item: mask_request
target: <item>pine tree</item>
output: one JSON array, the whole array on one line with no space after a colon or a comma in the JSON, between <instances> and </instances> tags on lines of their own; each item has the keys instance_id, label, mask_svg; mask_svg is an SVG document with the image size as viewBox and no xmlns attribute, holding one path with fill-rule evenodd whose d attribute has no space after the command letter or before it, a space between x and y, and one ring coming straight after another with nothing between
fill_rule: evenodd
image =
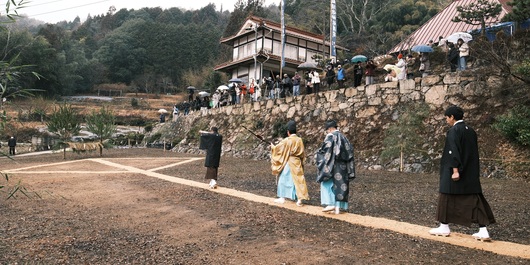
<instances>
[{"instance_id":1,"label":"pine tree","mask_svg":"<svg viewBox=\"0 0 530 265\"><path fill-rule=\"evenodd\" d=\"M502 5L495 1L496 2L485 0L477 0L477 1L464 6L457 6L456 8L459 13L456 17L451 20L454 22L463 22L467 24L476 25L481 25L481 32L484 37L486 34L486 21L492 19L497 18L502 10Z\"/></svg>"},{"instance_id":2,"label":"pine tree","mask_svg":"<svg viewBox=\"0 0 530 265\"><path fill-rule=\"evenodd\" d=\"M74 135L78 134L81 129L77 113L71 106L65 103L60 105L58 109L56 108L54 112L50 115L49 120L46 124L49 132L57 134L62 142L63 146L63 158L66 159L66 142L70 140Z\"/></svg>"},{"instance_id":3,"label":"pine tree","mask_svg":"<svg viewBox=\"0 0 530 265\"><path fill-rule=\"evenodd\" d=\"M529 19L530 19L530 0L514 0L506 4L511 5L512 9L513 10L509 13L504 17L503 16L503 21L508 21L523 22Z\"/></svg>"},{"instance_id":4,"label":"pine tree","mask_svg":"<svg viewBox=\"0 0 530 265\"><path fill-rule=\"evenodd\" d=\"M93 111L90 115L86 117L86 126L87 130L97 135L101 144L103 144L103 141L112 137L116 130L115 120L115 116L113 112L107 107L102 107L99 112ZM100 146L100 157L102 154L102 149Z\"/></svg>"}]
</instances>

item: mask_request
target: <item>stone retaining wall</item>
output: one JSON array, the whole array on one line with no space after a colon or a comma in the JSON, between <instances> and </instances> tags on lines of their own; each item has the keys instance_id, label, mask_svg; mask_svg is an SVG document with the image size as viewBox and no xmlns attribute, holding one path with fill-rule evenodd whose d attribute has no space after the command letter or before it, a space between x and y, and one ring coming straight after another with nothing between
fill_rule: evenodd
<instances>
[{"instance_id":1,"label":"stone retaining wall","mask_svg":"<svg viewBox=\"0 0 530 265\"><path fill-rule=\"evenodd\" d=\"M417 154L406 154L404 171L422 172L427 171L435 171L447 129L443 115L445 108L453 104L461 106L466 112L466 120L480 131L480 127L476 124L484 114L483 109L492 110L502 104L493 100L495 88L501 86L501 80L491 77L486 80L478 80L469 73L457 72L399 81L327 91L319 93L281 99L267 100L213 109L206 113L196 111L187 116L179 116L176 122L171 122L155 127L154 133L161 133L165 141L179 142L172 150L180 152L198 153L198 130L205 130L216 125L224 136L223 149L224 155L228 155L258 159L268 159L269 147L251 135L241 124L270 140L278 141L278 127L291 119L297 121L298 133L304 140L307 156L310 161L324 138L323 125L327 119L336 119L341 129L354 144L358 167L397 170L400 162L397 158L389 163L382 164L379 158L384 147L385 129L398 121L404 106L410 103L427 103L431 113L424 122L425 130L417 135L425 141Z\"/></svg>"}]
</instances>

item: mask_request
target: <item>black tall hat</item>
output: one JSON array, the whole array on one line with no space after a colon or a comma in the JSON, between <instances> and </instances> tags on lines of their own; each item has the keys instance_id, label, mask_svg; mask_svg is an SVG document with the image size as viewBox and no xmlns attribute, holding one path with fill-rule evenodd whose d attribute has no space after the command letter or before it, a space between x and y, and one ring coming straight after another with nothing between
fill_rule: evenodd
<instances>
[{"instance_id":1,"label":"black tall hat","mask_svg":"<svg viewBox=\"0 0 530 265\"><path fill-rule=\"evenodd\" d=\"M337 124L335 120L328 120L327 122L326 120L325 127L326 130L333 127L333 128L337 128Z\"/></svg>"},{"instance_id":2,"label":"black tall hat","mask_svg":"<svg viewBox=\"0 0 530 265\"><path fill-rule=\"evenodd\" d=\"M296 122L294 120L290 120L287 124L286 127L287 131L292 132L296 132Z\"/></svg>"}]
</instances>

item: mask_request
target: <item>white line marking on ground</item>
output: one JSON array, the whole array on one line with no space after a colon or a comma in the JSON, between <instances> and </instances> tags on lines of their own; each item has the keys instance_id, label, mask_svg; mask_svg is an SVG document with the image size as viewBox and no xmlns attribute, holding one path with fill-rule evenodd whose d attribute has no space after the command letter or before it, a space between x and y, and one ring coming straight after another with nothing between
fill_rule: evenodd
<instances>
[{"instance_id":1,"label":"white line marking on ground","mask_svg":"<svg viewBox=\"0 0 530 265\"><path fill-rule=\"evenodd\" d=\"M72 163L76 163L84 160L76 160L74 161L70 161L60 162L48 164L44 164L33 166L21 168L13 169L9 170L5 170L2 172L7 173L15 173L18 171L22 171L35 168L44 167L54 166L67 164Z\"/></svg>"},{"instance_id":2,"label":"white line marking on ground","mask_svg":"<svg viewBox=\"0 0 530 265\"><path fill-rule=\"evenodd\" d=\"M16 174L105 174L130 173L130 171L121 171L115 170L117 171L6 171L3 173Z\"/></svg>"},{"instance_id":3,"label":"white line marking on ground","mask_svg":"<svg viewBox=\"0 0 530 265\"><path fill-rule=\"evenodd\" d=\"M160 167L147 170L148 171L154 172L157 171L164 169L169 168L180 165L191 162L199 160L203 160L205 158L192 158L189 160L183 161L167 165Z\"/></svg>"}]
</instances>

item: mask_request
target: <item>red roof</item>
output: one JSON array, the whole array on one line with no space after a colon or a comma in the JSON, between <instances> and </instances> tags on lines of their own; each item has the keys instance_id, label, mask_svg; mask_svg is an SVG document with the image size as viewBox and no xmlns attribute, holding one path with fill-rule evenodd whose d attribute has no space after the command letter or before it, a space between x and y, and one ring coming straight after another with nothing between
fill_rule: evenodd
<instances>
[{"instance_id":1,"label":"red roof","mask_svg":"<svg viewBox=\"0 0 530 265\"><path fill-rule=\"evenodd\" d=\"M416 45L427 44L429 40L438 41L439 36L446 37L456 32L467 32L475 29L479 29L481 25L473 25L462 22L452 22L451 20L458 15L457 6L467 6L472 3L477 2L477 0L454 0L453 2L415 31L403 41L395 46L388 52L389 54L398 52L409 49ZM486 25L489 26L499 22L501 18L505 16L512 8L507 4L511 0L494 0L502 5L502 10L497 19L490 19L486 21Z\"/></svg>"}]
</instances>

